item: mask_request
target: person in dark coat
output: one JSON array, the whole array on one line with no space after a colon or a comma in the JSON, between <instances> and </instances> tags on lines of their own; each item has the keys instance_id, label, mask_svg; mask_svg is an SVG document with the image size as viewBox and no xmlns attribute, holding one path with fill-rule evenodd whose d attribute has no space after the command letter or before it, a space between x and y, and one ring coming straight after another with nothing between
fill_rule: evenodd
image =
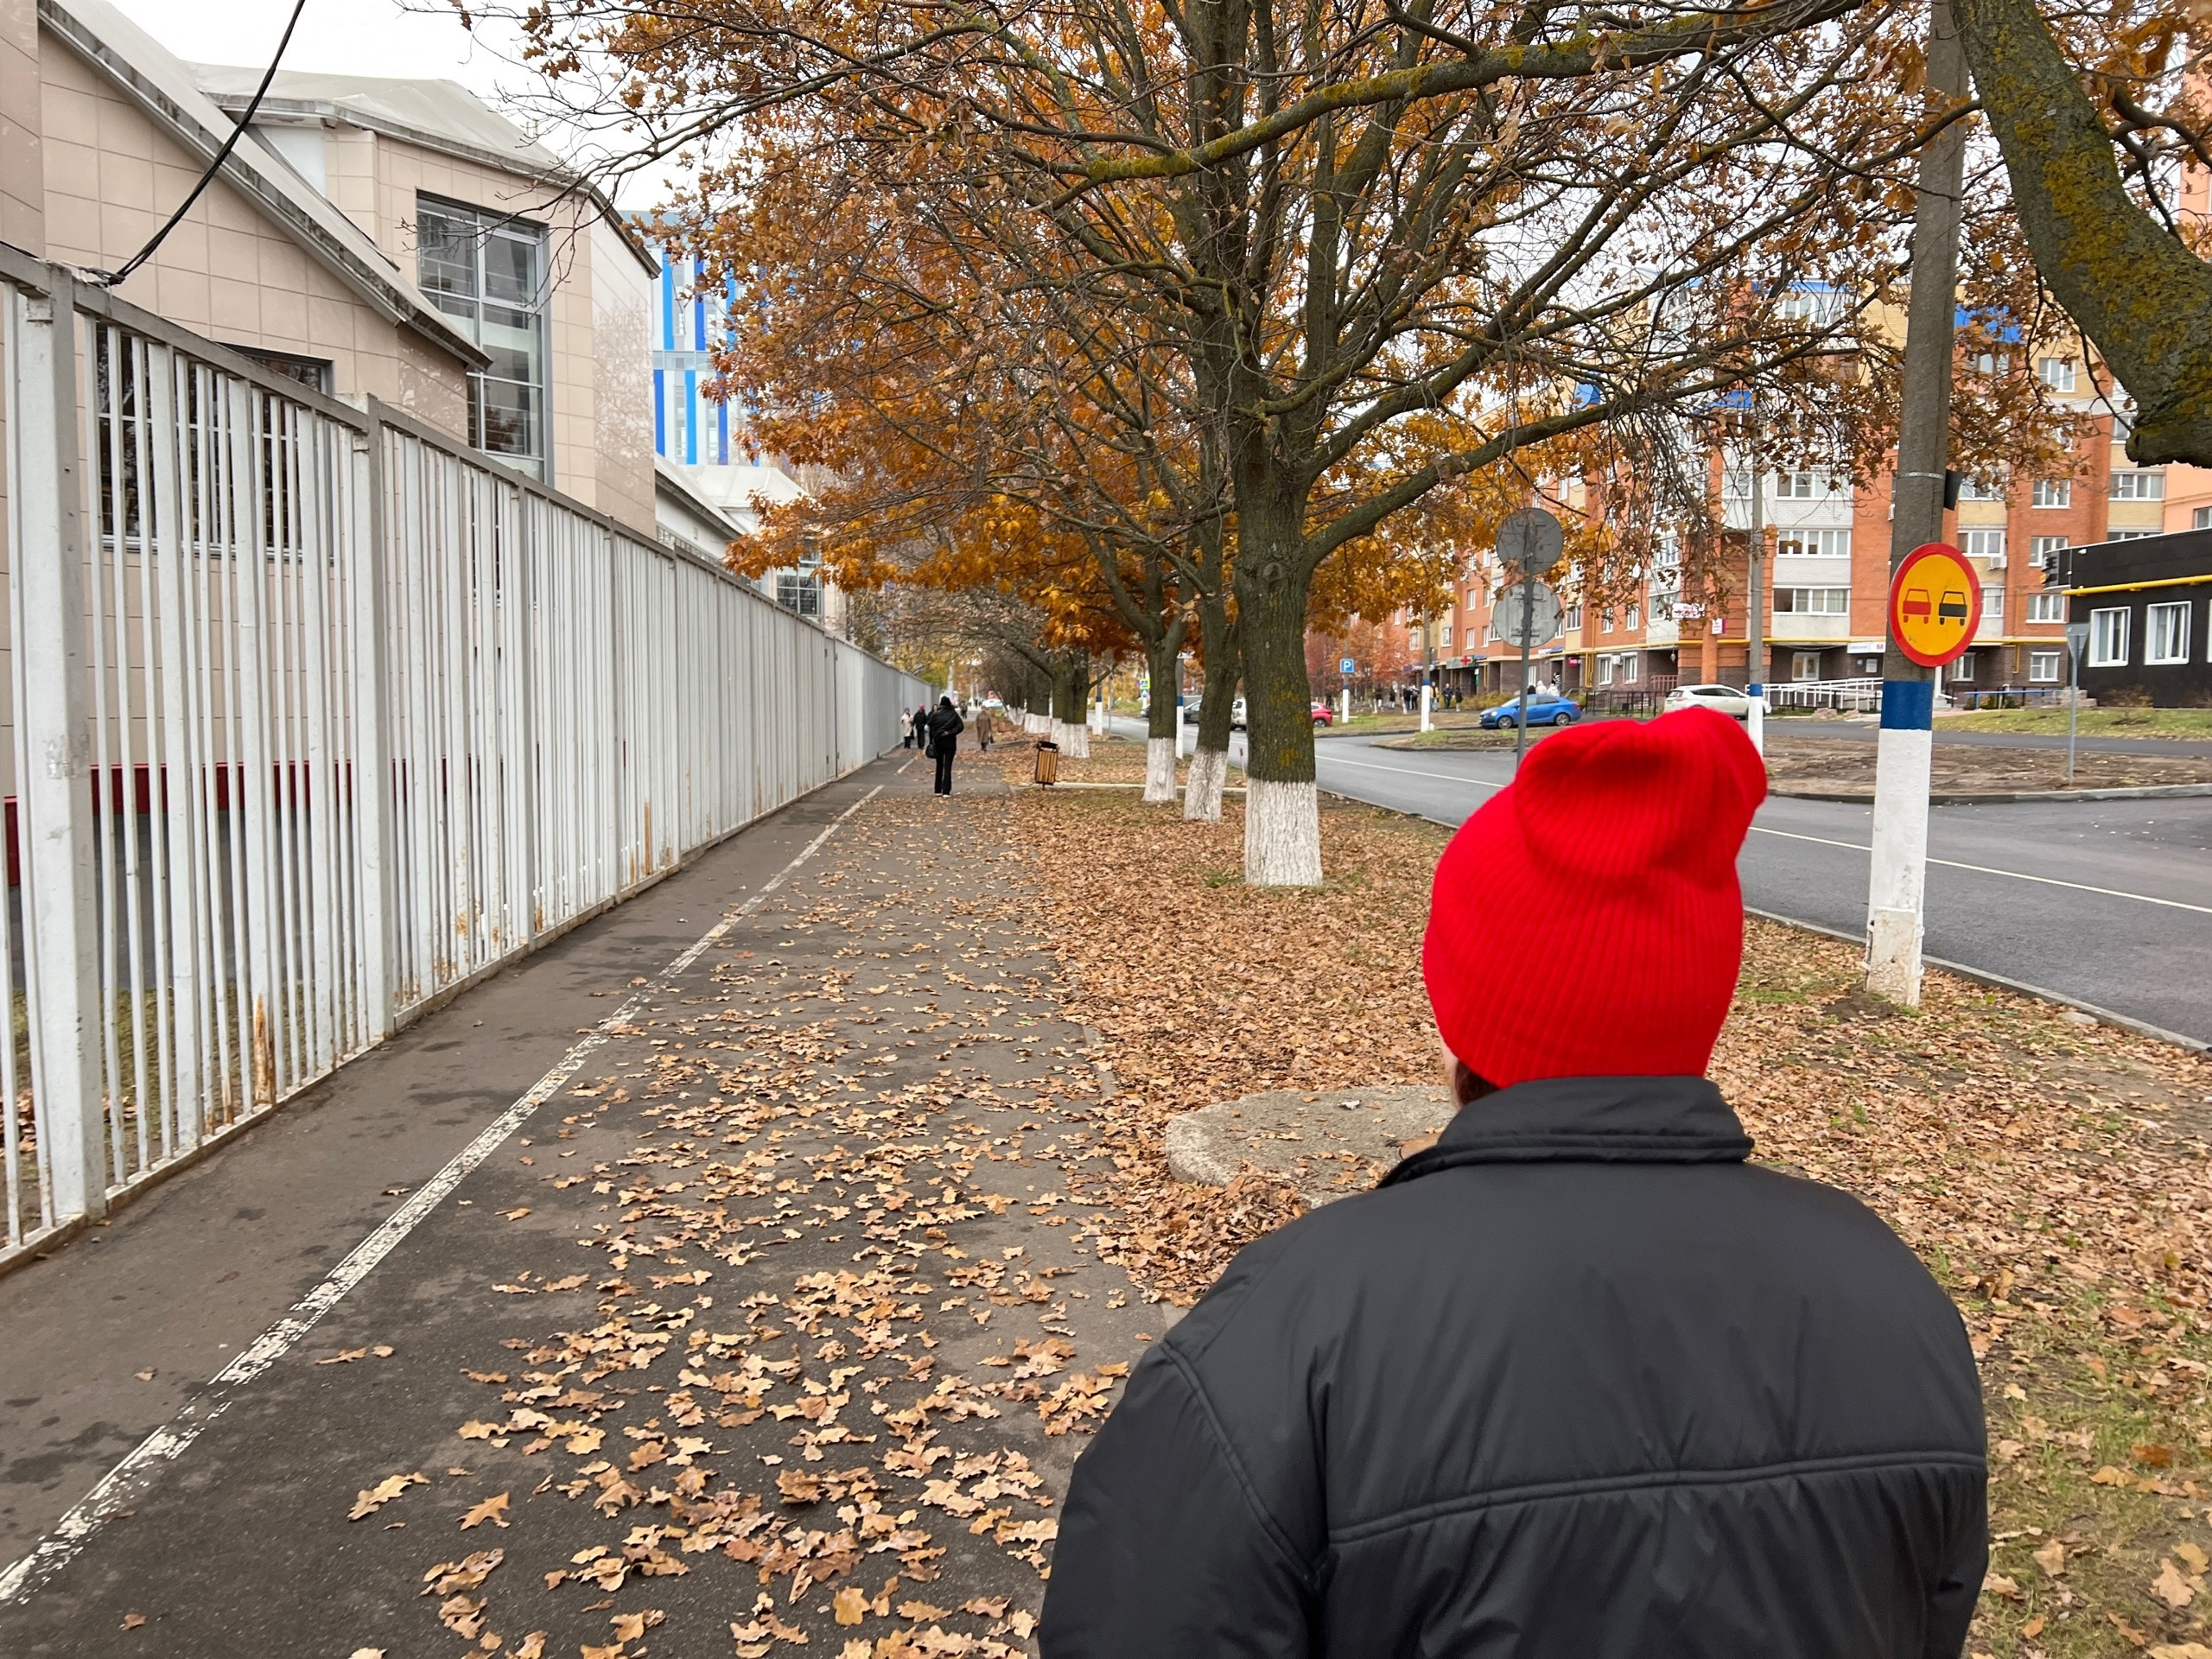
<instances>
[{"instance_id":1,"label":"person in dark coat","mask_svg":"<svg viewBox=\"0 0 2212 1659\"><path fill-rule=\"evenodd\" d=\"M1251 1246L1135 1368L1123 1398L1073 1470L1039 1630L1045 1659L1422 1656L1426 1659L1958 1659L1986 1566L1985 1429L1976 1366L1959 1313L1912 1252L1857 1198L1810 1179L1747 1162L1753 1143L1704 1070L1734 993L1743 931L1735 857L1766 785L1760 760L1732 720L1697 710L1569 729L1546 741L1454 837L1436 870L1423 967L1459 1107L1434 1144L1400 1162L1376 1190L1323 1206Z\"/></svg>"},{"instance_id":2,"label":"person in dark coat","mask_svg":"<svg viewBox=\"0 0 2212 1659\"><path fill-rule=\"evenodd\" d=\"M927 718L927 729L931 751L936 760L934 793L949 795L952 791L952 772L957 738L965 725L950 696L944 696Z\"/></svg>"},{"instance_id":3,"label":"person in dark coat","mask_svg":"<svg viewBox=\"0 0 2212 1659\"><path fill-rule=\"evenodd\" d=\"M926 752L929 728L930 711L927 704L915 706L911 717L911 746Z\"/></svg>"}]
</instances>

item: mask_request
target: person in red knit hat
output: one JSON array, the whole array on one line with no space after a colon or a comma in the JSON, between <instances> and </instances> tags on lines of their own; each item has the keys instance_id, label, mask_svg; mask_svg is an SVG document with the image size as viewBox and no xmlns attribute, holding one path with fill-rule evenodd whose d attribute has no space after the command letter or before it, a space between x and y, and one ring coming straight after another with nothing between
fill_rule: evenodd
<instances>
[{"instance_id":1,"label":"person in red knit hat","mask_svg":"<svg viewBox=\"0 0 2212 1659\"><path fill-rule=\"evenodd\" d=\"M1325 1205L1249 1247L1135 1370L1124 1396L1073 1471L1039 1632L1045 1659L1405 1655L1465 1659L1956 1659L1986 1567L1985 1436L1978 1376L1961 1318L1923 1267L1874 1215L1838 1190L1748 1162L1752 1141L1704 1071L1734 995L1744 918L1734 861L1765 791L1763 763L1732 720L1696 710L1571 728L1546 739L1450 842L1436 871L1422 968L1460 1106L1434 1144L1403 1160L1374 1192Z\"/></svg>"}]
</instances>

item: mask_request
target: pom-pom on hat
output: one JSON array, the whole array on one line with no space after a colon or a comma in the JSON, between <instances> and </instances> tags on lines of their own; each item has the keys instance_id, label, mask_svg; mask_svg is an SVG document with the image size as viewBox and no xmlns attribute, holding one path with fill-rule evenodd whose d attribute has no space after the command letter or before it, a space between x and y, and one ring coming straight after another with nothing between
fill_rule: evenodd
<instances>
[{"instance_id":1,"label":"pom-pom on hat","mask_svg":"<svg viewBox=\"0 0 2212 1659\"><path fill-rule=\"evenodd\" d=\"M1740 966L1744 912L1735 859L1767 785L1763 761L1736 721L1710 709L1688 709L1643 723L1624 720L1567 728L1535 744L1514 781L1468 819L1446 848L1435 873L1422 958L1426 984L1445 1045L1464 1065L1496 1086L1570 1076L1702 1074L1728 1010Z\"/></svg>"}]
</instances>

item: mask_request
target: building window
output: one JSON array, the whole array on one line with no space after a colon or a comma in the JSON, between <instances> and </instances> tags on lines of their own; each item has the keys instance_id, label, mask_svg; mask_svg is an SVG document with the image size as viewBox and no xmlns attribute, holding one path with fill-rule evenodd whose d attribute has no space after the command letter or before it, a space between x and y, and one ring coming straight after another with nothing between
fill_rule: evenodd
<instances>
[{"instance_id":1,"label":"building window","mask_svg":"<svg viewBox=\"0 0 2212 1659\"><path fill-rule=\"evenodd\" d=\"M542 479L546 474L543 235L541 228L506 216L422 196L417 202L418 281L425 292L492 359L487 368L469 376L469 442L474 446Z\"/></svg>"},{"instance_id":2,"label":"building window","mask_svg":"<svg viewBox=\"0 0 2212 1659\"><path fill-rule=\"evenodd\" d=\"M2061 679L2063 653L2056 650L2037 650L2028 652L2029 681L2032 683L2056 683Z\"/></svg>"},{"instance_id":3,"label":"building window","mask_svg":"<svg viewBox=\"0 0 2212 1659\"><path fill-rule=\"evenodd\" d=\"M2114 500L2163 500L2164 493L2164 476L2162 472L2147 470L2115 470L2110 476L2109 497Z\"/></svg>"},{"instance_id":4,"label":"building window","mask_svg":"<svg viewBox=\"0 0 2212 1659\"><path fill-rule=\"evenodd\" d=\"M2105 540L2113 543L2144 539L2161 534L2159 531L2150 529L2115 529L2108 531Z\"/></svg>"},{"instance_id":5,"label":"building window","mask_svg":"<svg viewBox=\"0 0 2212 1659\"><path fill-rule=\"evenodd\" d=\"M1609 686L1613 683L1614 658L1610 656L1600 656L1597 662L1598 683L1600 686Z\"/></svg>"},{"instance_id":6,"label":"building window","mask_svg":"<svg viewBox=\"0 0 2212 1659\"><path fill-rule=\"evenodd\" d=\"M1792 679L1799 682L1817 681L1821 677L1821 655L1816 652L1798 652L1792 654Z\"/></svg>"},{"instance_id":7,"label":"building window","mask_svg":"<svg viewBox=\"0 0 2212 1659\"><path fill-rule=\"evenodd\" d=\"M1782 588L1776 589L1774 608L1777 614L1796 614L1843 615L1847 613L1849 588Z\"/></svg>"},{"instance_id":8,"label":"building window","mask_svg":"<svg viewBox=\"0 0 2212 1659\"><path fill-rule=\"evenodd\" d=\"M2068 537L2059 535L2043 535L2031 537L2031 562L2037 569L2048 571L2056 567L2056 555L2069 545Z\"/></svg>"},{"instance_id":9,"label":"building window","mask_svg":"<svg viewBox=\"0 0 2212 1659\"><path fill-rule=\"evenodd\" d=\"M1851 550L1851 531L1847 529L1798 529L1783 532L1777 542L1777 556L1781 557L1802 556L1849 556Z\"/></svg>"},{"instance_id":10,"label":"building window","mask_svg":"<svg viewBox=\"0 0 2212 1659\"><path fill-rule=\"evenodd\" d=\"M1974 355L1971 361L1974 371L1985 377L1995 378L2008 374L2012 366L2010 353L1982 353Z\"/></svg>"},{"instance_id":11,"label":"building window","mask_svg":"<svg viewBox=\"0 0 2212 1659\"><path fill-rule=\"evenodd\" d=\"M334 360L254 347L233 345L229 348L275 373L315 391L328 396L334 390Z\"/></svg>"},{"instance_id":12,"label":"building window","mask_svg":"<svg viewBox=\"0 0 2212 1659\"><path fill-rule=\"evenodd\" d=\"M2186 601L2151 604L2146 611L2145 664L2176 664L2188 662L2190 605Z\"/></svg>"},{"instance_id":13,"label":"building window","mask_svg":"<svg viewBox=\"0 0 2212 1659\"><path fill-rule=\"evenodd\" d=\"M1655 626L1673 622L1675 619L1679 593L1673 590L1654 591L1650 597L1650 620Z\"/></svg>"},{"instance_id":14,"label":"building window","mask_svg":"<svg viewBox=\"0 0 2212 1659\"><path fill-rule=\"evenodd\" d=\"M1440 625L1440 646L1448 651L1452 645L1452 625L1448 620Z\"/></svg>"},{"instance_id":15,"label":"building window","mask_svg":"<svg viewBox=\"0 0 2212 1659\"><path fill-rule=\"evenodd\" d=\"M1819 475L1811 472L1777 473L1774 477L1775 496L1777 499L1811 499L1822 493L1818 483Z\"/></svg>"},{"instance_id":16,"label":"building window","mask_svg":"<svg viewBox=\"0 0 2212 1659\"><path fill-rule=\"evenodd\" d=\"M2131 612L2126 607L2093 610L2089 616L2090 630L2088 665L2093 667L2118 667L2128 664L2130 643L2129 633Z\"/></svg>"},{"instance_id":17,"label":"building window","mask_svg":"<svg viewBox=\"0 0 2212 1659\"><path fill-rule=\"evenodd\" d=\"M1567 607L1563 614L1562 627L1564 631L1579 631L1583 625L1582 607L1579 602Z\"/></svg>"},{"instance_id":18,"label":"building window","mask_svg":"<svg viewBox=\"0 0 2212 1659\"><path fill-rule=\"evenodd\" d=\"M1641 626L1641 607L1637 604L1630 604L1626 610L1624 626L1627 631L1634 631Z\"/></svg>"},{"instance_id":19,"label":"building window","mask_svg":"<svg viewBox=\"0 0 2212 1659\"><path fill-rule=\"evenodd\" d=\"M1985 559L2001 568L2005 556L2005 531L2001 528L1974 528L1961 531L1962 551L1969 556Z\"/></svg>"},{"instance_id":20,"label":"building window","mask_svg":"<svg viewBox=\"0 0 2212 1659\"><path fill-rule=\"evenodd\" d=\"M1969 651L1958 657L1946 671L1947 676L1953 683L1971 683L1975 679L1975 652Z\"/></svg>"},{"instance_id":21,"label":"building window","mask_svg":"<svg viewBox=\"0 0 2212 1659\"><path fill-rule=\"evenodd\" d=\"M2037 508L2064 508L2071 505L2071 480L2037 480L2032 486L2031 505Z\"/></svg>"},{"instance_id":22,"label":"building window","mask_svg":"<svg viewBox=\"0 0 2212 1659\"><path fill-rule=\"evenodd\" d=\"M1600 633L1610 633L1614 632L1614 613L1609 609L1600 612Z\"/></svg>"},{"instance_id":23,"label":"building window","mask_svg":"<svg viewBox=\"0 0 2212 1659\"><path fill-rule=\"evenodd\" d=\"M2037 376L2047 388L2063 393L2072 393L2076 390L2077 378L2076 364L2070 359L2056 357L2045 357L2037 359Z\"/></svg>"},{"instance_id":24,"label":"building window","mask_svg":"<svg viewBox=\"0 0 2212 1659\"><path fill-rule=\"evenodd\" d=\"M2033 592L2027 594L2025 620L2030 623L2063 623L2065 620L2065 597L2063 593L2055 592Z\"/></svg>"},{"instance_id":25,"label":"building window","mask_svg":"<svg viewBox=\"0 0 2212 1659\"><path fill-rule=\"evenodd\" d=\"M2123 446L2131 436L2135 423L2134 411L2114 410L2111 417L2111 442Z\"/></svg>"},{"instance_id":26,"label":"building window","mask_svg":"<svg viewBox=\"0 0 2212 1659\"><path fill-rule=\"evenodd\" d=\"M2192 528L2200 530L2212 527L2212 506L2200 506L2192 511Z\"/></svg>"},{"instance_id":27,"label":"building window","mask_svg":"<svg viewBox=\"0 0 2212 1659\"><path fill-rule=\"evenodd\" d=\"M1993 632L2002 632L2004 621L2005 588L2000 585L1984 585L1982 588L1982 607L1981 614L1983 626Z\"/></svg>"},{"instance_id":28,"label":"building window","mask_svg":"<svg viewBox=\"0 0 2212 1659\"><path fill-rule=\"evenodd\" d=\"M2006 480L2001 476L1986 480L1968 477L1961 480L1959 495L1961 499L1981 502L2002 502L2005 499Z\"/></svg>"}]
</instances>

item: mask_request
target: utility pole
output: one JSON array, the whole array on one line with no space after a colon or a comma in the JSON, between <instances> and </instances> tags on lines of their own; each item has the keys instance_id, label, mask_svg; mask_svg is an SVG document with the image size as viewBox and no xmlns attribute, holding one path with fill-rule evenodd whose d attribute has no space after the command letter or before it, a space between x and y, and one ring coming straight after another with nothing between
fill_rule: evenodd
<instances>
[{"instance_id":1,"label":"utility pole","mask_svg":"<svg viewBox=\"0 0 2212 1659\"><path fill-rule=\"evenodd\" d=\"M1764 537L1763 459L1759 444L1758 413L1755 397L1749 416L1750 514L1749 548L1745 601L1747 615L1747 697L1746 731L1758 752L1764 753L1764 594L1763 580Z\"/></svg>"},{"instance_id":2,"label":"utility pole","mask_svg":"<svg viewBox=\"0 0 2212 1659\"><path fill-rule=\"evenodd\" d=\"M1957 255L1965 133L1963 124L1954 122L1924 146L1919 160L1890 566L1892 573L1915 547L1941 539L1955 327ZM1890 638L1885 649L1873 817L1866 981L1869 990L1905 1006L1917 1006L1921 990L1928 817L1935 681ZM1930 110L1964 97L1967 79L1961 47L1948 0L1933 0L1925 70Z\"/></svg>"}]
</instances>

